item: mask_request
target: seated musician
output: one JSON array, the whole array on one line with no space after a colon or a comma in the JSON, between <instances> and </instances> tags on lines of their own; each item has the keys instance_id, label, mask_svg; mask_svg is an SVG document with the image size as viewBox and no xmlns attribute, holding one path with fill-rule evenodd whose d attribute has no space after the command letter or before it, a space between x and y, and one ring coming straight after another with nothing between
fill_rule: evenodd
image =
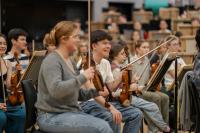
<instances>
[{"instance_id":1,"label":"seated musician","mask_svg":"<svg viewBox=\"0 0 200 133\"><path fill-rule=\"evenodd\" d=\"M86 64L86 58L88 54L88 44L89 46L87 38L84 38L80 39L80 40L77 51L75 52L74 53L72 57L75 61L77 64L77 68L80 69L81 69L81 64L82 66L85 62Z\"/></svg>"},{"instance_id":2,"label":"seated musician","mask_svg":"<svg viewBox=\"0 0 200 133\"><path fill-rule=\"evenodd\" d=\"M15 69L16 63L19 66L17 66L21 71L22 69L22 74L24 70L25 70L29 63L29 59L27 55L22 53L23 52L21 51L26 49L27 42L26 40L28 35L27 34L23 29L15 28L13 29L11 29L8 34L8 40L9 42L12 46L11 51L9 51L7 55L3 58L10 61L12 65L12 72L14 72L17 70ZM17 63L17 62L14 56L14 53L17 53L18 55L18 57L20 64L18 64Z\"/></svg>"},{"instance_id":3,"label":"seated musician","mask_svg":"<svg viewBox=\"0 0 200 133\"><path fill-rule=\"evenodd\" d=\"M151 66L155 65L158 66L162 59L165 55L167 51L167 46L166 45L162 45L162 46L158 48L156 52L153 53L153 55L151 55L150 60L150 64ZM166 92L166 88L164 82L164 77L161 82L161 86L160 89L162 92ZM158 46L163 43L164 43L164 40L162 40L158 43L157 47Z\"/></svg>"},{"instance_id":4,"label":"seated musician","mask_svg":"<svg viewBox=\"0 0 200 133\"><path fill-rule=\"evenodd\" d=\"M166 72L164 79L165 77L165 83L164 83L167 88L169 88L173 82L175 77L175 61L173 61L167 72L167 74ZM178 52L180 48L179 39L174 37L175 36L170 36L166 38L166 42L167 41L172 39L172 41L167 44L167 48L169 53L172 52L176 52L176 53ZM178 65L178 69L179 71L180 67L185 65L185 62L184 61L180 56L177 60Z\"/></svg>"},{"instance_id":5,"label":"seated musician","mask_svg":"<svg viewBox=\"0 0 200 133\"><path fill-rule=\"evenodd\" d=\"M155 103L151 102L149 102L143 99L132 95L131 105L129 106L134 106L138 108L144 112L145 119L147 120L149 129L151 131L154 133L157 133L162 131L169 132L169 128L165 122L164 121L158 107ZM112 45L112 47L109 58L110 58L112 70L114 78L115 79L120 76L120 66L123 64L127 57L127 55L126 55L123 43L120 43ZM137 84L133 83L129 86L131 87L130 90L134 90L134 87L138 87ZM116 93L122 90L122 83L114 94L115 95L120 95ZM135 90L137 90L136 88Z\"/></svg>"},{"instance_id":6,"label":"seated musician","mask_svg":"<svg viewBox=\"0 0 200 133\"><path fill-rule=\"evenodd\" d=\"M112 90L113 89L117 87L121 81L121 77L118 77L115 81L114 79L109 61L104 58L108 58L111 47L110 41L112 40L111 36L106 32L102 30L96 30L91 33L91 37L92 57L96 64L96 68L100 73L102 77L104 85L104 91L108 89ZM132 106L127 107L123 107L118 101L114 101L110 102L114 107L120 111L122 115L122 119L125 124L123 129L123 133L138 133L140 128L142 116L142 112L138 109ZM81 107L84 111L86 113L91 114L95 116L103 119L107 121L110 121L110 116L108 111L106 111L100 107L99 106L94 100L89 100L89 101L82 103L81 102ZM119 130L114 130L115 133L119 132Z\"/></svg>"},{"instance_id":7,"label":"seated musician","mask_svg":"<svg viewBox=\"0 0 200 133\"><path fill-rule=\"evenodd\" d=\"M157 91L146 91L142 93L142 98L148 101L149 101L153 102L157 104L160 110L162 115L165 122L168 123L169 115L169 97L165 94L161 92ZM150 69L151 71L149 60L147 57L145 57L133 64L132 75L136 75L135 74L139 75L138 85L145 86L150 78ZM131 61L133 61L139 58L143 55L147 53L149 50L149 43L145 41L138 41L135 46L136 55L132 58L131 57Z\"/></svg>"},{"instance_id":8,"label":"seated musician","mask_svg":"<svg viewBox=\"0 0 200 133\"><path fill-rule=\"evenodd\" d=\"M167 51L167 47L168 46L164 45L159 48L157 50L153 55L153 56L150 61L150 65L151 65L155 63L159 63L162 59L166 53ZM158 46L164 42L165 41L160 41L157 46Z\"/></svg>"},{"instance_id":9,"label":"seated musician","mask_svg":"<svg viewBox=\"0 0 200 133\"><path fill-rule=\"evenodd\" d=\"M7 101L3 101L6 100L8 95L7 93L7 89L9 89L11 84L11 76L12 68L11 63L7 60L5 60L1 57L3 57L7 49L7 44L5 36L2 34L0 34L0 64L1 70L0 68L1 75L0 88L0 133L2 133L4 129L6 132L7 133L23 133L24 131L25 114L25 110L23 106L11 106ZM4 81L2 84L2 77ZM4 91L3 89L4 87Z\"/></svg>"},{"instance_id":10,"label":"seated musician","mask_svg":"<svg viewBox=\"0 0 200 133\"><path fill-rule=\"evenodd\" d=\"M47 53L45 54L48 54L55 50L56 48L54 44L51 44L50 40L51 42L49 35L49 33L46 33L43 40L43 44L46 49L47 49Z\"/></svg>"},{"instance_id":11,"label":"seated musician","mask_svg":"<svg viewBox=\"0 0 200 133\"><path fill-rule=\"evenodd\" d=\"M94 77L94 68L90 67L81 74L78 75L76 68L73 62L70 58L70 55L76 50L79 39L79 31L74 23L70 21L62 21L57 23L50 33L51 44L55 44L56 50L52 52L44 59L40 69L39 77L38 82L38 90L37 101L35 105L38 110L38 124L41 130L45 132L60 133L114 133L108 124L108 123L103 120L84 113L80 109L78 103L78 99L80 101L89 99L93 97L98 100L99 104L104 105L105 101L99 94L95 89L84 90L79 88L87 81L90 80ZM108 109L112 110L112 107Z\"/></svg>"}]
</instances>

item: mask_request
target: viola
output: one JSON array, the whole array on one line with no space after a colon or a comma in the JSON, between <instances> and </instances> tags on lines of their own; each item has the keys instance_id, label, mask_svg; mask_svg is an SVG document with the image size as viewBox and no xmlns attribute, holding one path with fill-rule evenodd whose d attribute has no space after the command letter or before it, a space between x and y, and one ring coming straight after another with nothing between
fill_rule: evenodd
<instances>
[{"instance_id":1,"label":"viola","mask_svg":"<svg viewBox=\"0 0 200 133\"><path fill-rule=\"evenodd\" d=\"M24 98L23 94L21 90L21 88L19 84L19 83L21 76L21 70L16 70L16 72L12 74L11 79L11 92L9 97L8 98L9 103L13 106L20 105L21 105L24 100ZM19 65L20 63L18 58L18 54L16 51L14 54L14 57L17 63L16 65Z\"/></svg>"},{"instance_id":2,"label":"viola","mask_svg":"<svg viewBox=\"0 0 200 133\"><path fill-rule=\"evenodd\" d=\"M109 100L111 96L111 92L106 84L103 83L103 79L100 73L97 69L95 69L95 72L93 80L92 80L95 87L98 91L104 91L104 86L106 86L109 92L109 96L106 98L105 107L108 108L110 107L110 105L107 101ZM84 70L88 69L89 67L89 56L87 55L85 64L82 65L84 66L82 66ZM94 59L93 61L90 57L90 66L96 68L96 65L94 61Z\"/></svg>"},{"instance_id":3,"label":"viola","mask_svg":"<svg viewBox=\"0 0 200 133\"><path fill-rule=\"evenodd\" d=\"M127 69L123 71L122 74L122 84L123 82L122 92L120 93L119 100L122 105L126 107L129 106L130 106L131 102L132 94L133 93L128 90L130 90L131 78L131 72L132 74L131 70L127 70ZM128 49L126 46L125 51L125 52L128 58L128 63L130 63L130 59L128 51Z\"/></svg>"},{"instance_id":4,"label":"viola","mask_svg":"<svg viewBox=\"0 0 200 133\"><path fill-rule=\"evenodd\" d=\"M151 66L151 76L154 74L157 69L159 65L159 62L155 63L154 62ZM160 84L159 84L155 86L156 90L156 91L160 91Z\"/></svg>"}]
</instances>

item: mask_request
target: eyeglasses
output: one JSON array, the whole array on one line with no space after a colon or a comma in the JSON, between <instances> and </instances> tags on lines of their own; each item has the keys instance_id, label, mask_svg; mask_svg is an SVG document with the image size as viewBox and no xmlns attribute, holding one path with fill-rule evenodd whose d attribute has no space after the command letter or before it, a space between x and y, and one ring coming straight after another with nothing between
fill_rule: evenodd
<instances>
[{"instance_id":1,"label":"eyeglasses","mask_svg":"<svg viewBox=\"0 0 200 133\"><path fill-rule=\"evenodd\" d=\"M80 39L81 35L79 34L75 34L77 35L72 35L69 37L76 39Z\"/></svg>"},{"instance_id":2,"label":"eyeglasses","mask_svg":"<svg viewBox=\"0 0 200 133\"><path fill-rule=\"evenodd\" d=\"M86 52L81 52L80 55L83 56L87 56L88 53Z\"/></svg>"}]
</instances>

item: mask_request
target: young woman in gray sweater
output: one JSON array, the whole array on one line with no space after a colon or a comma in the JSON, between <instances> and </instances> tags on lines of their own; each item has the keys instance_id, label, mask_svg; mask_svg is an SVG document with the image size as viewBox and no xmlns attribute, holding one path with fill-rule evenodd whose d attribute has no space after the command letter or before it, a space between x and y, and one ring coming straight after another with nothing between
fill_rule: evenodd
<instances>
[{"instance_id":1,"label":"young woman in gray sweater","mask_svg":"<svg viewBox=\"0 0 200 133\"><path fill-rule=\"evenodd\" d=\"M94 89L90 89L86 90L80 89L81 85L82 85L88 80L92 79L94 75L94 68L89 68L82 73L78 75L75 67L69 57L72 52L76 50L77 44L79 40L79 32L75 24L69 21L61 21L54 27L50 33L50 38L53 44L57 46L56 50L48 55L44 60L41 66L39 75L38 84L38 98L35 106L37 107L38 111L38 124L41 130L46 132L57 133L113 133L112 129L109 127L108 123L103 120L84 113L80 109L78 105L78 101L89 100L87 99L93 98L102 105L104 105L105 101L103 97L99 96L99 93ZM112 105L108 108L112 113L114 118L121 120L121 115Z\"/></svg>"}]
</instances>

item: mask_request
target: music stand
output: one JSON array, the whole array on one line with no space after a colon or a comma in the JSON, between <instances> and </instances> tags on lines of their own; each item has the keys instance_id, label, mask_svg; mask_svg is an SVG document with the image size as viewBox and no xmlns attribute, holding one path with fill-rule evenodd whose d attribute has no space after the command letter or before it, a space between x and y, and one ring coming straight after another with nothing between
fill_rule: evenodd
<instances>
[{"instance_id":1,"label":"music stand","mask_svg":"<svg viewBox=\"0 0 200 133\"><path fill-rule=\"evenodd\" d=\"M180 70L177 75L177 79L179 83L181 82L186 72L187 72L193 69L193 65L191 64L187 65L182 66ZM168 89L169 91L172 90L175 84L175 79Z\"/></svg>"},{"instance_id":2,"label":"music stand","mask_svg":"<svg viewBox=\"0 0 200 133\"><path fill-rule=\"evenodd\" d=\"M21 79L23 80L27 79L31 79L31 80L33 84L37 84L39 72L43 59L46 57L46 50L42 50L44 51L34 51L29 64L23 75Z\"/></svg>"},{"instance_id":3,"label":"music stand","mask_svg":"<svg viewBox=\"0 0 200 133\"><path fill-rule=\"evenodd\" d=\"M157 85L161 82L163 78L171 64L175 59L176 58L173 53L169 54L168 52L163 58L158 67L154 73L151 77L148 83L147 82L147 86L144 89L144 91L150 90L154 90Z\"/></svg>"}]
</instances>

